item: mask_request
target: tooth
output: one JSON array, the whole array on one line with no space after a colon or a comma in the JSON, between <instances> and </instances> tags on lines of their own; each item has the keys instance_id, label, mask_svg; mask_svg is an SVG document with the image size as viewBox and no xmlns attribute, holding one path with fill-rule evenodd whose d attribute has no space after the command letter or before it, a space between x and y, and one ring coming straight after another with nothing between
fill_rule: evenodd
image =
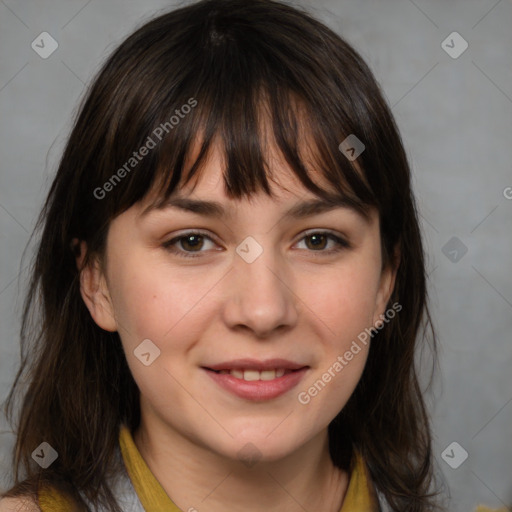
<instances>
[{"instance_id":1,"label":"tooth","mask_svg":"<svg viewBox=\"0 0 512 512\"><path fill-rule=\"evenodd\" d=\"M274 370L266 370L260 372L260 380L273 380L276 376L276 371Z\"/></svg>"},{"instance_id":2,"label":"tooth","mask_svg":"<svg viewBox=\"0 0 512 512\"><path fill-rule=\"evenodd\" d=\"M256 370L245 370L234 369L230 370L220 370L220 374L230 374L236 378L241 379L248 381L255 381L259 380L268 381L277 378L281 377L286 374L286 370L284 369L258 371Z\"/></svg>"},{"instance_id":3,"label":"tooth","mask_svg":"<svg viewBox=\"0 0 512 512\"><path fill-rule=\"evenodd\" d=\"M246 370L243 372L243 376L244 380L249 381L256 381L260 379L260 372L255 370Z\"/></svg>"}]
</instances>

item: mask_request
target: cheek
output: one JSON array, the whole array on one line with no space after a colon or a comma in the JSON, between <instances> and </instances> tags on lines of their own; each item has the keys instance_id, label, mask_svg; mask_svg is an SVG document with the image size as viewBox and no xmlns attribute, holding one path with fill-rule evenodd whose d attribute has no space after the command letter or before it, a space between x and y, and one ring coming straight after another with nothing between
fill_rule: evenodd
<instances>
[{"instance_id":1,"label":"cheek","mask_svg":"<svg viewBox=\"0 0 512 512\"><path fill-rule=\"evenodd\" d=\"M185 294L180 278L158 264L152 265L147 258L140 258L134 253L123 257L119 254L112 254L112 261L116 261L109 272L111 283L110 289L118 326L118 330L131 372L141 392L156 409L165 409L171 401L178 407L183 407L180 391L174 376L183 381L180 362L194 339L194 334L183 320L193 305L198 302L194 293ZM158 352L157 357L147 366L136 356L149 351L150 362ZM143 341L149 339L154 345L145 345L144 352L139 349ZM195 290L193 285L184 290ZM167 391L162 395L162 388Z\"/></svg>"},{"instance_id":2,"label":"cheek","mask_svg":"<svg viewBox=\"0 0 512 512\"><path fill-rule=\"evenodd\" d=\"M339 270L308 278L309 286L303 288L301 295L313 315L319 319L327 330L329 337L337 347L340 350L366 328L371 326L375 309L378 285L378 276L373 266L366 264L362 261L355 260L353 265L340 266Z\"/></svg>"},{"instance_id":3,"label":"cheek","mask_svg":"<svg viewBox=\"0 0 512 512\"><path fill-rule=\"evenodd\" d=\"M322 332L318 337L322 344L318 362L311 376L299 391L303 393L298 398L299 402L312 414L323 421L328 422L344 407L357 385L366 364L371 339L368 333L372 324L379 279L378 267L373 260L359 257L353 259L344 266L322 277L313 275L315 286L310 288L305 301L312 315L319 320L315 323Z\"/></svg>"},{"instance_id":4,"label":"cheek","mask_svg":"<svg viewBox=\"0 0 512 512\"><path fill-rule=\"evenodd\" d=\"M193 317L197 320L205 316L209 307L207 293L212 287L210 280L200 276L194 269L177 272L159 258L152 262L147 255L134 253L123 258L118 255L113 255L113 261L119 262L111 269L111 293L121 336L126 345L133 348L144 339L149 338L162 348L172 341L173 350L179 350L181 344L184 348L201 333L200 322L188 320Z\"/></svg>"},{"instance_id":5,"label":"cheek","mask_svg":"<svg viewBox=\"0 0 512 512\"><path fill-rule=\"evenodd\" d=\"M358 341L352 342L345 342L341 341L331 346L333 350L328 353L321 364L299 390L297 396L298 406L306 413L308 417L318 425L328 425L346 405L358 384L364 369L368 354L369 344L364 344Z\"/></svg>"},{"instance_id":6,"label":"cheek","mask_svg":"<svg viewBox=\"0 0 512 512\"><path fill-rule=\"evenodd\" d=\"M159 318L162 322L162 318L159 308L163 308L160 300L158 284L153 282L152 275L144 272L144 267L135 267L129 272L125 261L116 268L113 274L113 280L115 284L111 293L120 334L132 338L155 338L163 326L158 326Z\"/></svg>"}]
</instances>

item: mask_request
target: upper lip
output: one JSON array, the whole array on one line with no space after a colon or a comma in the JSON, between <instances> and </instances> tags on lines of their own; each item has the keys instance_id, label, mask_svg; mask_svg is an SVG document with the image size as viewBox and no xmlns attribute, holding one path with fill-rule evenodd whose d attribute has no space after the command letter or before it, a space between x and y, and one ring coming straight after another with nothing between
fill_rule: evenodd
<instances>
[{"instance_id":1,"label":"upper lip","mask_svg":"<svg viewBox=\"0 0 512 512\"><path fill-rule=\"evenodd\" d=\"M261 360L245 358L243 359L238 359L213 365L204 366L205 368L217 371L224 370L256 370L261 371L275 369L282 369L297 370L308 366L288 360L278 358Z\"/></svg>"}]
</instances>

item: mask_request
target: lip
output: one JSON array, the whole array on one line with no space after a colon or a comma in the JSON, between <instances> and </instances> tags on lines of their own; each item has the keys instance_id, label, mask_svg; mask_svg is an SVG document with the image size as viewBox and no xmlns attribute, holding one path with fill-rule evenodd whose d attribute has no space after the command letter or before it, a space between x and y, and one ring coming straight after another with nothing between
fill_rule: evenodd
<instances>
[{"instance_id":1,"label":"lip","mask_svg":"<svg viewBox=\"0 0 512 512\"><path fill-rule=\"evenodd\" d=\"M243 359L202 368L211 379L220 387L241 398L252 401L264 401L276 398L284 394L294 388L302 380L309 369L309 366L301 365L280 359L275 359L263 361L258 361L247 359ZM261 380L253 381L247 381L235 377L229 374L221 374L214 371L236 369L240 370L243 369L263 371L277 368L289 369L291 371L280 377L266 381Z\"/></svg>"},{"instance_id":2,"label":"lip","mask_svg":"<svg viewBox=\"0 0 512 512\"><path fill-rule=\"evenodd\" d=\"M261 371L279 368L291 370L298 370L308 365L306 365L297 363L289 360L277 358L272 359L260 360L245 358L243 359L238 359L213 365L204 366L203 368L211 369L216 371L237 369L240 370L244 369Z\"/></svg>"}]
</instances>

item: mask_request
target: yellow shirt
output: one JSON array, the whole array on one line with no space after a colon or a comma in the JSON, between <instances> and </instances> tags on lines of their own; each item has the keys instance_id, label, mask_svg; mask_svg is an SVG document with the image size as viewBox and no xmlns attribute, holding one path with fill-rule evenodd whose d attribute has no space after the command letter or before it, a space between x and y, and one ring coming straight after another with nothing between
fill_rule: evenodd
<instances>
[{"instance_id":1,"label":"yellow shirt","mask_svg":"<svg viewBox=\"0 0 512 512\"><path fill-rule=\"evenodd\" d=\"M119 443L123 459L132 484L144 509L148 512L164 511L173 512L182 512L171 500L150 470L137 448L128 426L122 425L120 429ZM360 454L355 451L355 456L352 460L349 483L343 504L340 512L374 512L378 509L373 488L369 484L369 476L368 471ZM44 488L39 491L39 506L43 512L62 512L70 510L71 505L65 496L59 495L55 490Z\"/></svg>"}]
</instances>

